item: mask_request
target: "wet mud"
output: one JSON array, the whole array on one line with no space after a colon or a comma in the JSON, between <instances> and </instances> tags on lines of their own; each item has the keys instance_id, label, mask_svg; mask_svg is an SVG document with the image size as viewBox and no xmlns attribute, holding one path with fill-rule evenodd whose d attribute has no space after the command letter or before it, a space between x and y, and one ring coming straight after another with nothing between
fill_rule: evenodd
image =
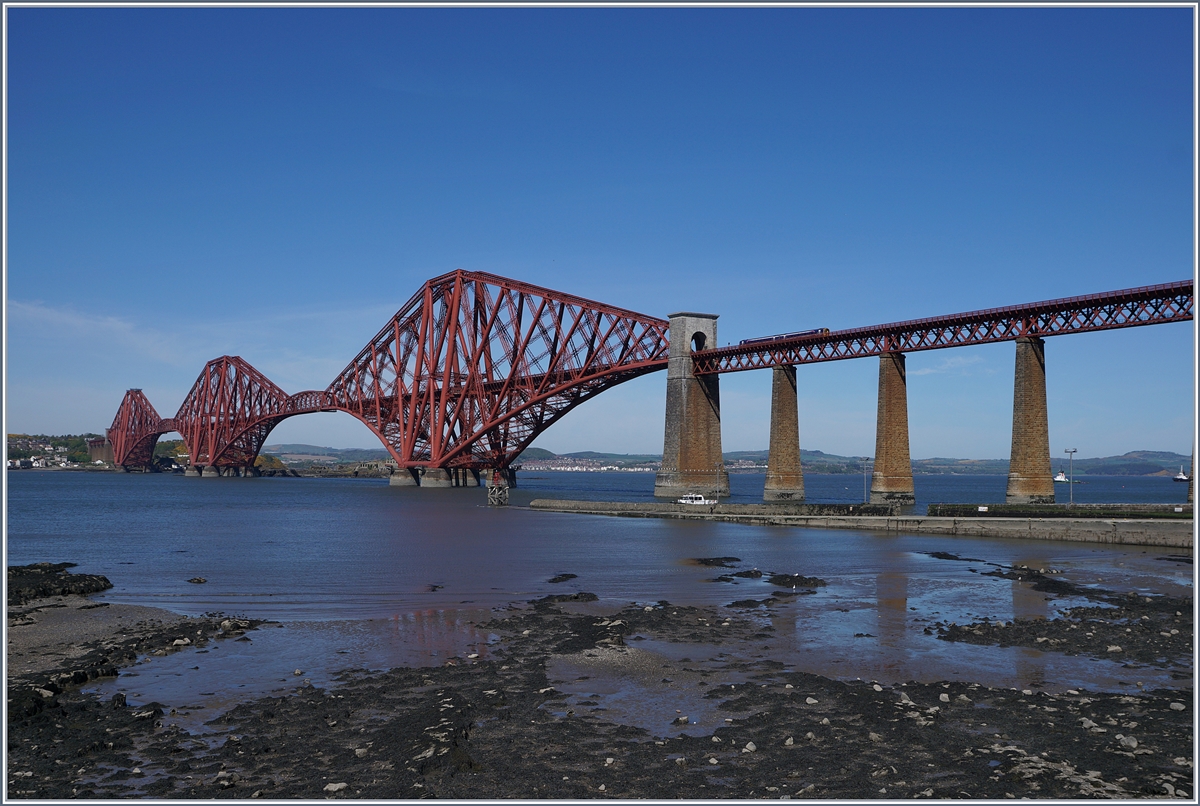
<instances>
[{"instance_id":1,"label":"wet mud","mask_svg":"<svg viewBox=\"0 0 1200 806\"><path fill-rule=\"evenodd\" d=\"M56 678L9 677L8 782L9 798L563 798L964 798L1193 797L1193 694L1190 686L1125 693L996 688L965 680L885 684L802 673L760 652L775 630L765 611L656 602L605 608L594 593L579 591L497 609L478 627L499 637L483 659L474 653L448 659L442 666L373 672L348 668L323 689L297 675L294 689L237 703L197 734L180 729L180 703L131 703L85 694L71 676L45 695L30 690ZM1135 663L1167 663L1190 676L1191 601L1089 590L1090 604L1063 611L1062 617L1015 626L982 619L971 625L935 625L942 639L993 645L1018 642L1048 653L1078 652L1111 658L1108 645L1116 641ZM237 637L259 625L215 616L162 625L145 622L123 638L96 643L79 670L136 663L150 653L187 651L188 645ZM636 684L642 692L635 719L617 705L617 693ZM772 593L768 610L785 611L795 600L790 590ZM14 701L38 697L38 708L13 708ZM763 573L752 584L772 587L775 574ZM718 558L717 567L735 568L736 558ZM796 584L795 596L819 592Z\"/></svg>"}]
</instances>

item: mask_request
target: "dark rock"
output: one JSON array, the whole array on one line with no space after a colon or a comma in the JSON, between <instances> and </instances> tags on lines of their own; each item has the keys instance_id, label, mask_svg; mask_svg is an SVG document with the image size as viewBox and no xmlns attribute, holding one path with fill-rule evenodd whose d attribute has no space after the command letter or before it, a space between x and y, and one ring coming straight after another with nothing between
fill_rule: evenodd
<instances>
[{"instance_id":1,"label":"dark rock","mask_svg":"<svg viewBox=\"0 0 1200 806\"><path fill-rule=\"evenodd\" d=\"M734 563L741 562L740 558L734 557L715 557L713 558L698 558L694 561L702 566L713 567L719 567L732 568Z\"/></svg>"},{"instance_id":2,"label":"dark rock","mask_svg":"<svg viewBox=\"0 0 1200 806\"><path fill-rule=\"evenodd\" d=\"M112 588L112 584L105 576L69 573L66 569L77 565L73 563L38 563L24 566L9 566L7 571L8 583L8 593L7 602L9 606L20 605L35 599L73 594L84 595L98 592Z\"/></svg>"}]
</instances>

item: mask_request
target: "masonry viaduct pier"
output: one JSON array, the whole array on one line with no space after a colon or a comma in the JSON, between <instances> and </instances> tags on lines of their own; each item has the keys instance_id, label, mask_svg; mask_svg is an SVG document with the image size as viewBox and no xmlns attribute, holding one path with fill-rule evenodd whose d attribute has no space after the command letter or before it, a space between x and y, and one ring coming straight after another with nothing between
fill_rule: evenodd
<instances>
[{"instance_id":1,"label":"masonry viaduct pier","mask_svg":"<svg viewBox=\"0 0 1200 806\"><path fill-rule=\"evenodd\" d=\"M655 482L655 496L673 498L692 492L727 495L730 488L722 457L719 376L724 373L766 368L772 371L770 447L764 501L803 502L804 483L800 460L796 369L801 364L869 357L879 358L876 454L870 501L902 505L914 503L908 429L906 353L1004 341L1015 342L1012 448L1007 498L1010 503L1054 502L1047 417L1045 339L1052 336L1183 321L1193 319L1193 282L1186 281L834 332L823 330L745 340L738 345L718 349L716 314L682 312L660 319L494 275L459 270L427 281L326 389L288 394L239 356L223 356L208 362L174 417L162 418L140 389L128 390L103 443L91 447L126 470L152 467L154 447L160 435L178 431L189 450L190 474L201 477L257 475L253 465L271 429L288 417L319 411L344 411L374 432L398 465L391 484L425 486L513 485L512 462L536 437L573 408L610 387L650 372L667 369L666 418L663 461Z\"/></svg>"},{"instance_id":2,"label":"masonry viaduct pier","mask_svg":"<svg viewBox=\"0 0 1200 806\"><path fill-rule=\"evenodd\" d=\"M915 499L909 445L905 353L1005 341L1015 342L1014 398L1011 459L1006 497L1008 503L1054 503L1050 456L1046 392L1045 338L1053 336L1191 320L1193 315L1193 282L1179 282L833 332L821 331L746 340L736 346L706 350L706 345L716 343L716 314L680 313L670 315L671 351L668 369L667 417L662 470L656 479L655 496L672 498L690 492L728 495L728 478L721 461L719 373L771 368L773 372L770 446L764 501L803 501L804 491L798 439L796 365L875 356L879 359L876 454L870 494L871 503L913 504Z\"/></svg>"}]
</instances>

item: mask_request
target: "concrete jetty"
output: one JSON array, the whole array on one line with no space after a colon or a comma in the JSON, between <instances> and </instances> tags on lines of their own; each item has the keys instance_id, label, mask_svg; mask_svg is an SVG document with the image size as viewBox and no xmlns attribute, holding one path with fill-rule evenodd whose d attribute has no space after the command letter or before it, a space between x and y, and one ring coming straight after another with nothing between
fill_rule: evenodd
<instances>
[{"instance_id":1,"label":"concrete jetty","mask_svg":"<svg viewBox=\"0 0 1200 806\"><path fill-rule=\"evenodd\" d=\"M827 529L858 529L893 533L1012 538L1152 546L1193 550L1193 520L1107 518L938 517L896 514L896 508L878 504L843 505L825 504L719 504L702 506L663 502L640 503L543 499L535 499L528 506L539 511L630 517L653 517Z\"/></svg>"}]
</instances>

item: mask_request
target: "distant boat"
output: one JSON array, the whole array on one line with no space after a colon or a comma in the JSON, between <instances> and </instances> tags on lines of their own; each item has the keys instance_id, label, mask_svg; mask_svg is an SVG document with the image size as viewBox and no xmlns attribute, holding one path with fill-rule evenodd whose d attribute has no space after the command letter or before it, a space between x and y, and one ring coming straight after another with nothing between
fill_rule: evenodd
<instances>
[{"instance_id":1,"label":"distant boat","mask_svg":"<svg viewBox=\"0 0 1200 806\"><path fill-rule=\"evenodd\" d=\"M1057 483L1069 483L1069 480L1064 471L1060 470L1056 476L1054 476L1053 481Z\"/></svg>"},{"instance_id":2,"label":"distant boat","mask_svg":"<svg viewBox=\"0 0 1200 806\"><path fill-rule=\"evenodd\" d=\"M1191 481L1190 477L1183 472L1183 467L1181 466L1178 474L1173 477L1173 480L1177 482L1187 482Z\"/></svg>"}]
</instances>

